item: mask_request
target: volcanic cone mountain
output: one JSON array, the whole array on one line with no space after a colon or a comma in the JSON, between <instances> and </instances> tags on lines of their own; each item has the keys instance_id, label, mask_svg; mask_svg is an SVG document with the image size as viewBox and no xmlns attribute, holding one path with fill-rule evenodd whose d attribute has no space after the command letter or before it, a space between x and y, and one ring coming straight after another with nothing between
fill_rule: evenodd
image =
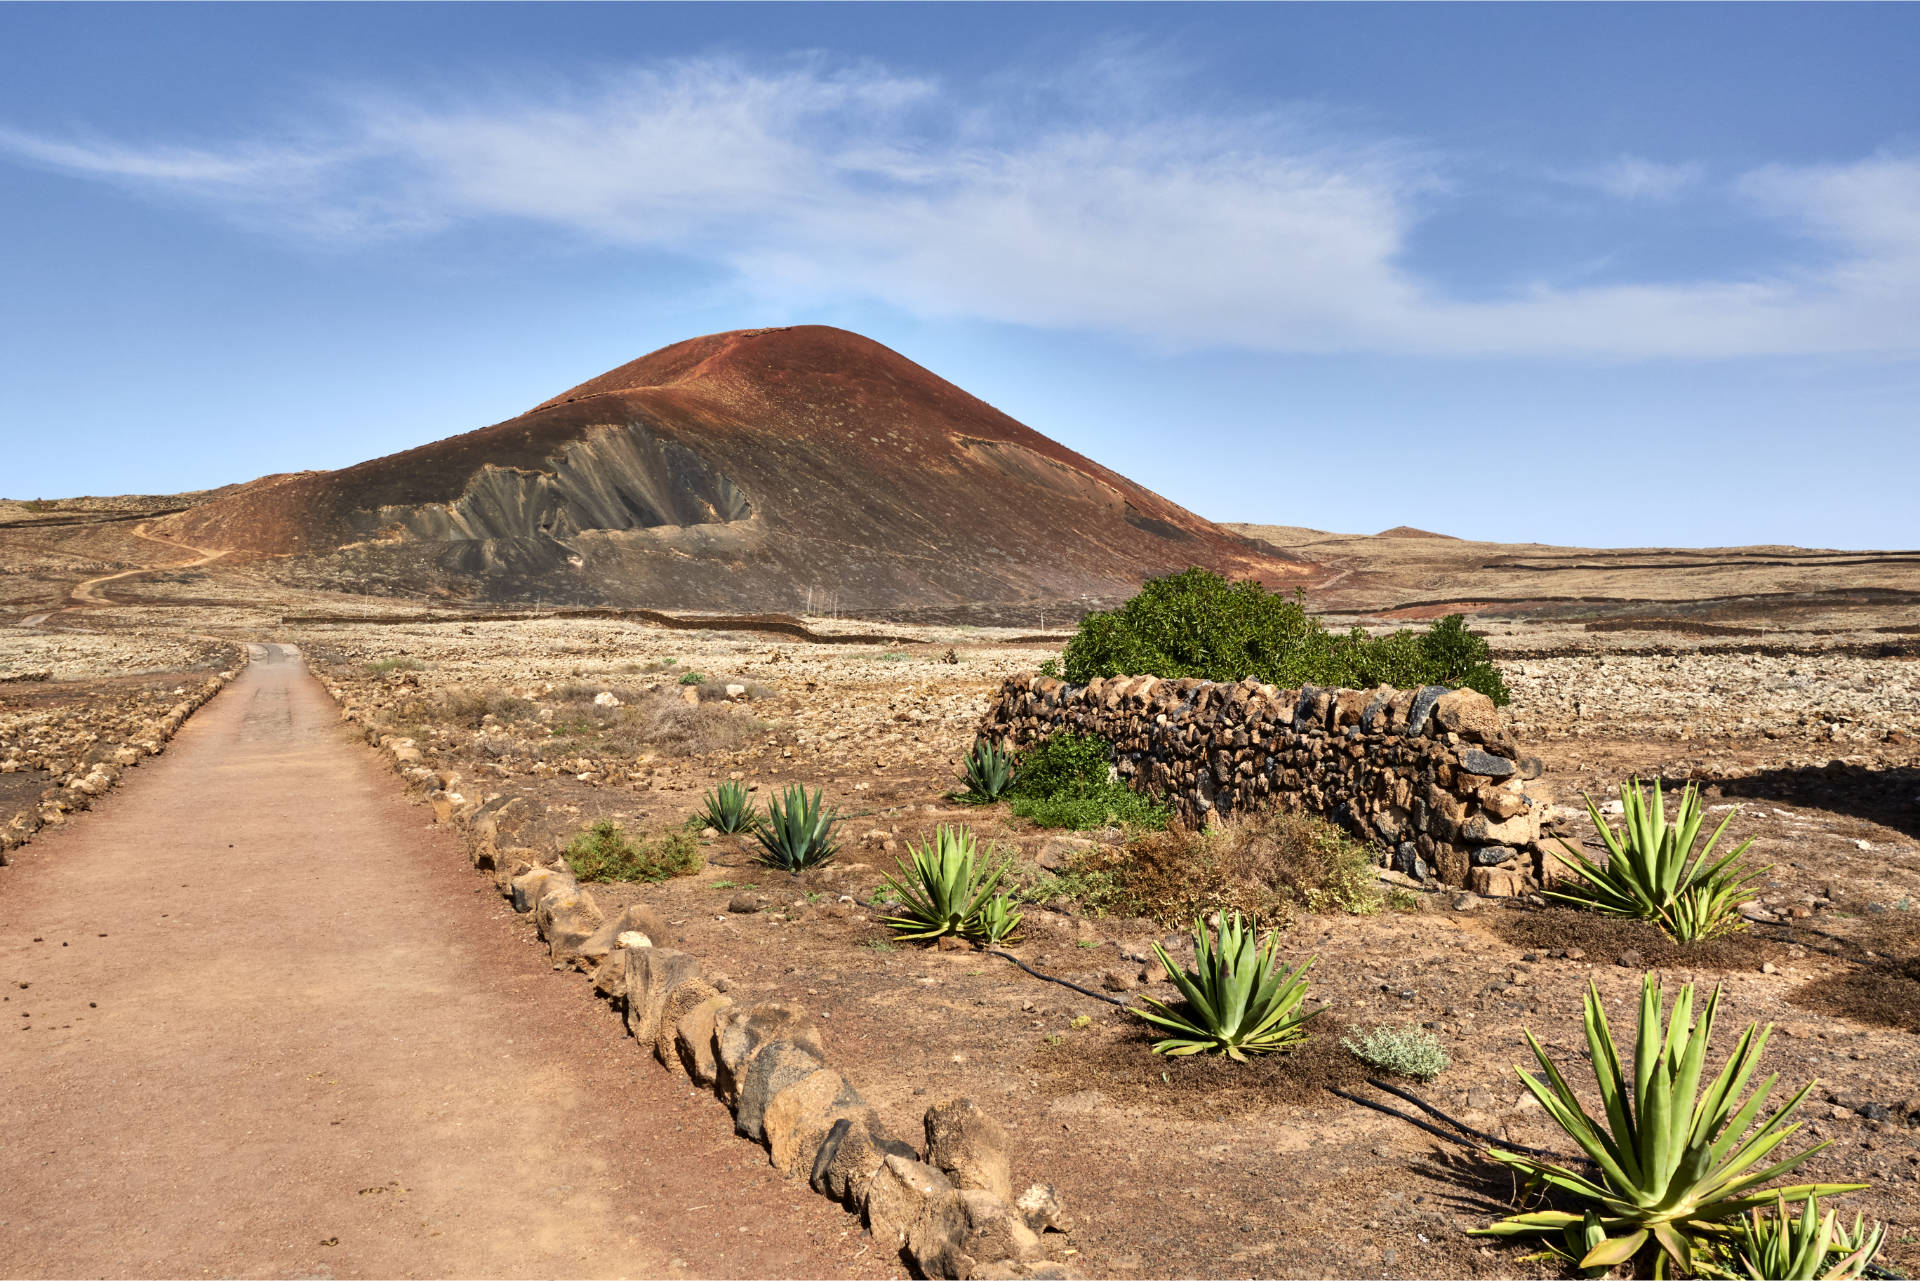
<instances>
[{"instance_id":1,"label":"volcanic cone mountain","mask_svg":"<svg viewBox=\"0 0 1920 1281\"><path fill-rule=\"evenodd\" d=\"M586 382L509 421L342 470L266 477L157 523L156 531L198 546L287 557L286 570L308 580L408 594L678 608L792 610L832 593L844 611L904 610L1127 595L1147 576L1196 564L1280 586L1310 569L1284 552L1222 529L1041 435L877 343L837 328L808 326L717 334L672 345Z\"/></svg>"}]
</instances>

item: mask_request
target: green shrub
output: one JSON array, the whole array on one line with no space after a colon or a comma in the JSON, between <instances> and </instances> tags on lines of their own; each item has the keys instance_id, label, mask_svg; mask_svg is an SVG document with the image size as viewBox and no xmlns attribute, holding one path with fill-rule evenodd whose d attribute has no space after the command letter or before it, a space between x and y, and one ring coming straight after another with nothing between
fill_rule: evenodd
<instances>
[{"instance_id":1,"label":"green shrub","mask_svg":"<svg viewBox=\"0 0 1920 1281\"><path fill-rule=\"evenodd\" d=\"M1257 922L1244 922L1236 912L1220 924L1216 938L1201 921L1194 922L1195 968L1190 972L1178 966L1159 943L1153 945L1157 958L1185 999L1179 1010L1145 997L1145 1008L1133 1007L1134 1014L1173 1035L1153 1044L1154 1053L1178 1056L1221 1051L1236 1061L1245 1061L1248 1055L1286 1050L1308 1039L1303 1025L1323 1010L1300 1012L1307 992L1306 970L1314 963L1311 957L1289 971L1277 963L1277 940L1272 934L1261 944Z\"/></svg>"},{"instance_id":2,"label":"green shrub","mask_svg":"<svg viewBox=\"0 0 1920 1281\"><path fill-rule=\"evenodd\" d=\"M1484 639L1468 631L1461 615L1446 616L1423 632L1403 631L1372 639L1358 628L1341 637L1306 612L1301 600L1270 593L1254 580L1235 583L1205 569L1192 569L1148 581L1139 593L1115 610L1091 613L1082 620L1064 652L1061 668L1069 682L1082 683L1097 677L1149 674L1171 679L1194 677L1230 683L1250 676L1281 687L1316 685L1362 688L1384 683L1404 688L1433 684L1473 688L1504 706L1511 698Z\"/></svg>"},{"instance_id":3,"label":"green shrub","mask_svg":"<svg viewBox=\"0 0 1920 1281\"><path fill-rule=\"evenodd\" d=\"M1020 753L1015 779L1007 793L1012 814L1041 826L1080 830L1115 825L1154 829L1165 829L1171 817L1171 808L1133 790L1112 776L1112 746L1101 737L1062 731Z\"/></svg>"},{"instance_id":4,"label":"green shrub","mask_svg":"<svg viewBox=\"0 0 1920 1281\"><path fill-rule=\"evenodd\" d=\"M1563 839L1555 857L1581 879L1572 891L1548 891L1549 897L1606 914L1652 921L1676 941L1689 942L1712 938L1746 928L1738 906L1754 898L1753 887L1764 878L1771 867L1751 868L1738 861L1752 843L1751 838L1717 860L1713 850L1734 815L1731 811L1698 851L1693 850L1705 818L1696 783L1685 786L1673 818L1667 820L1661 785L1656 779L1649 799L1636 779L1619 787L1624 817L1619 831L1614 830L1589 796L1588 814L1608 851L1608 862L1601 867Z\"/></svg>"},{"instance_id":5,"label":"green shrub","mask_svg":"<svg viewBox=\"0 0 1920 1281\"><path fill-rule=\"evenodd\" d=\"M1720 1073L1701 1095L1700 1087L1721 994L1716 987L1695 1025L1692 984L1680 987L1668 1021L1661 987L1653 973L1645 976L1631 1061L1624 1064L1596 988L1590 981L1584 1017L1588 1057L1603 1108L1600 1118L1589 1115L1560 1070L1529 1031L1526 1038L1547 1078L1545 1082L1515 1068L1526 1088L1585 1155L1591 1167L1584 1173L1532 1156L1490 1147L1487 1152L1535 1185L1556 1191L1574 1207L1519 1213L1475 1231L1474 1235L1550 1235L1584 1249L1578 1267L1610 1269L1640 1258L1661 1276L1670 1265L1682 1276L1693 1275L1698 1248L1728 1239L1731 1220L1783 1197L1825 1196L1863 1189L1866 1184L1804 1184L1779 1188L1766 1186L1830 1145L1825 1141L1783 1158L1776 1152L1801 1126L1789 1120L1814 1087L1810 1082L1761 1120L1778 1078L1770 1074L1743 1103L1740 1097L1755 1074L1771 1030L1748 1025Z\"/></svg>"},{"instance_id":6,"label":"green shrub","mask_svg":"<svg viewBox=\"0 0 1920 1281\"><path fill-rule=\"evenodd\" d=\"M1354 1039L1344 1037L1341 1044L1362 1062L1382 1072L1425 1081L1431 1081L1451 1066L1450 1058L1439 1040L1429 1032L1415 1026L1395 1027L1380 1025ZM1355 1027L1351 1032L1360 1033Z\"/></svg>"},{"instance_id":7,"label":"green shrub","mask_svg":"<svg viewBox=\"0 0 1920 1281\"><path fill-rule=\"evenodd\" d=\"M568 844L565 856L576 877L583 881L657 882L699 871L705 865L695 840L684 831L668 831L650 840L633 841L618 823L603 819L577 835Z\"/></svg>"},{"instance_id":8,"label":"green shrub","mask_svg":"<svg viewBox=\"0 0 1920 1281\"><path fill-rule=\"evenodd\" d=\"M680 675L677 683L684 686L691 685L699 685L705 683L706 679L705 674L695 671L689 671Z\"/></svg>"},{"instance_id":9,"label":"green shrub","mask_svg":"<svg viewBox=\"0 0 1920 1281\"><path fill-rule=\"evenodd\" d=\"M425 664L414 658L401 656L370 661L364 664L362 670L371 675L381 675L395 671L424 671Z\"/></svg>"}]
</instances>

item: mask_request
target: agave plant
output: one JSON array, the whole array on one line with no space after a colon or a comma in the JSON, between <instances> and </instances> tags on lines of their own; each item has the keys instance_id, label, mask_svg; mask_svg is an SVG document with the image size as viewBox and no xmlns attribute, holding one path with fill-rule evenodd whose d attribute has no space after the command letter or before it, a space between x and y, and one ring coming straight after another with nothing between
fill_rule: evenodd
<instances>
[{"instance_id":1,"label":"agave plant","mask_svg":"<svg viewBox=\"0 0 1920 1281\"><path fill-rule=\"evenodd\" d=\"M932 840L910 849L913 861L897 860L901 877L885 876L882 888L904 905L902 914L884 920L904 940L930 940L946 935L973 937L983 935L982 914L994 898L995 889L1007 869L1006 862L988 872L979 862L975 836L969 828L940 825ZM1019 921L1016 913L1007 929Z\"/></svg>"},{"instance_id":2,"label":"agave plant","mask_svg":"<svg viewBox=\"0 0 1920 1281\"><path fill-rule=\"evenodd\" d=\"M1755 1127L1779 1077L1768 1076L1743 1103L1739 1099L1757 1067L1771 1032L1749 1024L1722 1070L1702 1095L1699 1088L1721 994L1716 987L1695 1025L1692 985L1681 986L1667 1022L1662 988L1651 973L1644 977L1632 1071L1624 1068L1596 988L1590 984L1585 1000L1586 1038L1605 1118L1590 1117L1558 1068L1530 1032L1526 1036L1547 1081L1515 1068L1525 1086L1587 1156L1594 1169L1586 1175L1529 1155L1490 1148L1488 1154L1541 1184L1573 1197L1576 1211L1542 1210L1514 1215L1475 1232L1479 1235L1585 1235L1581 1268L1611 1268L1651 1251L1656 1277L1670 1264L1689 1274L1695 1269L1695 1245L1728 1239L1731 1220L1778 1197L1823 1196L1858 1190L1865 1184L1805 1184L1779 1188L1762 1186L1805 1163L1825 1142L1776 1161L1775 1151L1801 1127L1788 1121L1814 1086L1811 1081Z\"/></svg>"},{"instance_id":3,"label":"agave plant","mask_svg":"<svg viewBox=\"0 0 1920 1281\"><path fill-rule=\"evenodd\" d=\"M700 817L704 826L710 827L724 834L734 834L749 830L754 826L755 816L745 786L737 781L726 781L704 795L704 809Z\"/></svg>"},{"instance_id":4,"label":"agave plant","mask_svg":"<svg viewBox=\"0 0 1920 1281\"><path fill-rule=\"evenodd\" d=\"M1676 817L1667 821L1660 783L1655 780L1650 800L1637 779L1621 785L1622 827L1615 832L1589 796L1587 810L1608 851L1608 861L1603 868L1564 840L1559 843L1566 854L1554 856L1583 882L1572 892L1547 891L1550 897L1608 914L1651 920L1679 942L1706 939L1745 927L1737 908L1754 897L1752 890L1771 868L1750 868L1737 862L1753 842L1750 838L1726 855L1715 858L1715 846L1734 816L1731 811L1697 852L1693 850L1705 816L1696 784L1688 784L1680 798Z\"/></svg>"},{"instance_id":5,"label":"agave plant","mask_svg":"<svg viewBox=\"0 0 1920 1281\"><path fill-rule=\"evenodd\" d=\"M966 798L983 803L997 801L1011 789L1016 777L1015 759L1013 753L985 736L978 736L964 760L962 779L967 786Z\"/></svg>"},{"instance_id":6,"label":"agave plant","mask_svg":"<svg viewBox=\"0 0 1920 1281\"><path fill-rule=\"evenodd\" d=\"M782 798L769 798L767 817L753 821L753 834L762 847L761 860L792 873L823 864L832 858L840 846L831 837L838 822L837 809L822 810L822 792L816 789L810 796L804 787L796 784L786 788Z\"/></svg>"},{"instance_id":7,"label":"agave plant","mask_svg":"<svg viewBox=\"0 0 1920 1281\"><path fill-rule=\"evenodd\" d=\"M997 944L1009 939L1022 920L1022 914L1014 910L1012 900L1003 893L995 896L982 905L977 917L979 937L989 943Z\"/></svg>"},{"instance_id":8,"label":"agave plant","mask_svg":"<svg viewBox=\"0 0 1920 1281\"><path fill-rule=\"evenodd\" d=\"M1729 1268L1710 1261L1700 1269L1704 1275L1750 1281L1847 1281L1864 1276L1884 1241L1885 1225L1876 1223L1869 1229L1858 1214L1851 1230L1838 1223L1835 1211L1827 1210L1823 1216L1817 1195L1808 1194L1797 1217L1790 1215L1785 1196L1777 1196L1773 1214L1763 1215L1758 1208L1736 1221Z\"/></svg>"},{"instance_id":9,"label":"agave plant","mask_svg":"<svg viewBox=\"0 0 1920 1281\"><path fill-rule=\"evenodd\" d=\"M1179 1056L1205 1052L1223 1052L1236 1061L1245 1061L1248 1055L1284 1050L1307 1039L1302 1025L1322 1011L1300 1012L1307 991L1306 970L1314 963L1311 957L1290 971L1276 961L1277 941L1270 935L1264 944L1259 943L1257 921L1244 923L1238 911L1221 922L1216 939L1199 920L1194 923L1195 969L1183 971L1158 943L1153 946L1158 958L1186 1000L1182 1011L1150 999L1134 1013L1172 1035L1153 1044L1154 1053Z\"/></svg>"}]
</instances>

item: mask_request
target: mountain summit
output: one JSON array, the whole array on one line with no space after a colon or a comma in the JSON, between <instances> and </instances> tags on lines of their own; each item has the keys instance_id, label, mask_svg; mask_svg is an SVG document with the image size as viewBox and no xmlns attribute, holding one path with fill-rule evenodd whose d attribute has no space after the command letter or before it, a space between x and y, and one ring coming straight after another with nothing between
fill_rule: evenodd
<instances>
[{"instance_id":1,"label":"mountain summit","mask_svg":"<svg viewBox=\"0 0 1920 1281\"><path fill-rule=\"evenodd\" d=\"M1219 527L1043 436L878 343L835 327L802 326L723 333L677 343L590 380L509 421L341 470L266 477L160 522L161 531L198 546L292 558L301 578L399 593L675 608L791 610L804 606L812 589L850 612L938 608L1127 595L1147 576L1196 564L1278 585L1305 573L1306 564Z\"/></svg>"}]
</instances>

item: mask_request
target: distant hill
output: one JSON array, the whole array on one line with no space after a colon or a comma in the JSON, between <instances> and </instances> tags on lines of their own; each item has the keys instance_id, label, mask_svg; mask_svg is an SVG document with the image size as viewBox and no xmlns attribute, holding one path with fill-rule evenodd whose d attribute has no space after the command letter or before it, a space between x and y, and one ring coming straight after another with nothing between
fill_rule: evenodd
<instances>
[{"instance_id":1,"label":"distant hill","mask_svg":"<svg viewBox=\"0 0 1920 1281\"><path fill-rule=\"evenodd\" d=\"M1313 571L1289 552L1221 528L1043 436L876 342L836 328L806 326L716 334L673 345L594 378L509 421L341 470L268 476L154 523L154 532L197 546L289 558L282 571L325 585L485 599L708 608L791 609L832 594L843 611L880 610L1125 596L1147 576L1198 564L1281 588Z\"/></svg>"}]
</instances>

